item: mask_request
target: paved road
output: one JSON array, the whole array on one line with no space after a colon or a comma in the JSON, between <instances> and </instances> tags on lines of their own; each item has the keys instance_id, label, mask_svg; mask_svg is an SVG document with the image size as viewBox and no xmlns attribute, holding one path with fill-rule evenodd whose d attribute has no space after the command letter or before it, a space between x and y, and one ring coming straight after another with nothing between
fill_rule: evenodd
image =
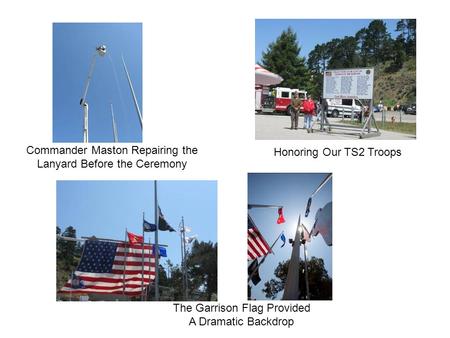
<instances>
[{"instance_id":1,"label":"paved road","mask_svg":"<svg viewBox=\"0 0 450 338\"><path fill-rule=\"evenodd\" d=\"M290 130L290 116L268 115L263 115L255 114L255 138L258 140L311 140L333 140L340 139L344 140L359 139L359 135L345 130L334 129L332 133L321 132L317 130L319 126L315 125L314 133L308 134L306 130L302 129L294 130ZM415 135L410 135L399 133L380 130L382 135L369 138L370 139L393 140L415 139ZM341 120L340 118L330 118L330 123L334 123ZM303 117L299 117L299 127L303 127Z\"/></svg>"}]
</instances>

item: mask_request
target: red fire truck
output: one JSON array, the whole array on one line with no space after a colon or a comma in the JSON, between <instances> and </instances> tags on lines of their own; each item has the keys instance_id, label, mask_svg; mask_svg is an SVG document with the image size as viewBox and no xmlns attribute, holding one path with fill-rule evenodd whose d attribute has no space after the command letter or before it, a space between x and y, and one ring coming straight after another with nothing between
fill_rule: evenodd
<instances>
[{"instance_id":1,"label":"red fire truck","mask_svg":"<svg viewBox=\"0 0 450 338\"><path fill-rule=\"evenodd\" d=\"M271 90L268 95L265 95L262 101L262 112L270 113L274 112L288 114L290 113L291 101L296 91L299 95L299 98L303 100L307 98L307 92L303 90L295 89L280 87L276 87Z\"/></svg>"}]
</instances>

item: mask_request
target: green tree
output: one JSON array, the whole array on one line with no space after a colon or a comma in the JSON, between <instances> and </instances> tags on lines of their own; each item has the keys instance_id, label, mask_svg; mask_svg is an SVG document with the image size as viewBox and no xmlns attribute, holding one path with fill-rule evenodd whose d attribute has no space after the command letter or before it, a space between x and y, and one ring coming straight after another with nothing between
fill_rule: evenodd
<instances>
[{"instance_id":1,"label":"green tree","mask_svg":"<svg viewBox=\"0 0 450 338\"><path fill-rule=\"evenodd\" d=\"M323 78L323 72L327 69L330 57L330 52L328 48L327 44L319 44L308 54L308 60L307 64L310 71L310 92L314 98L318 98L322 96Z\"/></svg>"},{"instance_id":2,"label":"green tree","mask_svg":"<svg viewBox=\"0 0 450 338\"><path fill-rule=\"evenodd\" d=\"M407 54L410 56L416 56L416 19L407 19L408 36L407 41Z\"/></svg>"},{"instance_id":3,"label":"green tree","mask_svg":"<svg viewBox=\"0 0 450 338\"><path fill-rule=\"evenodd\" d=\"M404 41L400 38L398 38L394 41L393 46L393 48L392 61L390 65L386 70L388 72L395 72L401 69L403 65L406 60L407 56L406 54Z\"/></svg>"},{"instance_id":4,"label":"green tree","mask_svg":"<svg viewBox=\"0 0 450 338\"><path fill-rule=\"evenodd\" d=\"M82 247L79 242L60 238L61 237L57 236L57 241L56 245L57 249L57 289L61 288L67 281L70 275L76 268L79 262L81 255L82 251ZM69 226L61 233L61 228L57 227L56 230L57 235L64 237L69 238L76 238L76 230L73 226Z\"/></svg>"},{"instance_id":5,"label":"green tree","mask_svg":"<svg viewBox=\"0 0 450 338\"><path fill-rule=\"evenodd\" d=\"M355 34L356 44L356 52L359 58L359 66L364 67L368 66L369 60L369 56L368 51L365 47L365 41L367 32L367 28L362 28Z\"/></svg>"},{"instance_id":6,"label":"green tree","mask_svg":"<svg viewBox=\"0 0 450 338\"><path fill-rule=\"evenodd\" d=\"M181 267L178 265L173 265L172 262L169 268L169 275L167 280L167 284L164 286L170 287L173 291L173 299L176 300L180 300L184 299L183 288L183 275Z\"/></svg>"},{"instance_id":7,"label":"green tree","mask_svg":"<svg viewBox=\"0 0 450 338\"><path fill-rule=\"evenodd\" d=\"M357 38L357 40L361 40L361 55L367 66L372 66L384 61L389 60L392 53L392 39L389 34L387 30L385 22L382 20L373 20L365 30L357 33L361 33Z\"/></svg>"},{"instance_id":8,"label":"green tree","mask_svg":"<svg viewBox=\"0 0 450 338\"><path fill-rule=\"evenodd\" d=\"M396 26L396 30L399 34L398 39L403 43L406 55L409 56L416 56L416 19L403 19L398 21Z\"/></svg>"},{"instance_id":9,"label":"green tree","mask_svg":"<svg viewBox=\"0 0 450 338\"><path fill-rule=\"evenodd\" d=\"M355 37L346 36L341 39L334 39L330 41L327 45L329 52L330 57L329 62L329 69L351 68L358 66L357 41Z\"/></svg>"},{"instance_id":10,"label":"green tree","mask_svg":"<svg viewBox=\"0 0 450 338\"><path fill-rule=\"evenodd\" d=\"M262 56L262 66L275 73L280 75L284 79L280 86L303 89L308 90L310 85L310 75L304 58L300 56L301 49L298 42L296 33L289 27L288 29L282 32L275 42L270 43L266 51Z\"/></svg>"},{"instance_id":11,"label":"green tree","mask_svg":"<svg viewBox=\"0 0 450 338\"><path fill-rule=\"evenodd\" d=\"M217 245L210 242L204 242L194 241L191 250L187 253L186 260L186 265L188 276L188 289L189 299L194 300L213 300L217 293ZM173 291L173 296L175 300L180 300L184 299L183 280L183 271L181 265L173 265L170 261L169 268L169 274L164 286L170 287Z\"/></svg>"},{"instance_id":12,"label":"green tree","mask_svg":"<svg viewBox=\"0 0 450 338\"><path fill-rule=\"evenodd\" d=\"M77 242L63 239L57 237L57 258L60 263L66 268L73 266L74 262L75 256L78 252ZM57 227L57 233L64 237L71 238L76 238L76 229L69 225L61 234L61 228Z\"/></svg>"},{"instance_id":13,"label":"green tree","mask_svg":"<svg viewBox=\"0 0 450 338\"><path fill-rule=\"evenodd\" d=\"M190 293L202 293L206 296L206 300L212 300L212 296L217 293L217 242L215 245L211 242L198 242L197 240L193 242L191 250L187 256L187 268L188 272Z\"/></svg>"},{"instance_id":14,"label":"green tree","mask_svg":"<svg viewBox=\"0 0 450 338\"><path fill-rule=\"evenodd\" d=\"M351 36L346 36L341 39L336 38L326 43L316 45L314 49L309 53L308 60L308 66L311 76L311 84L310 86L313 97L317 98L321 96L323 83L323 73L325 69L335 69L356 67L360 65L360 59L358 53L358 42L356 38Z\"/></svg>"},{"instance_id":15,"label":"green tree","mask_svg":"<svg viewBox=\"0 0 450 338\"><path fill-rule=\"evenodd\" d=\"M322 74L327 68L330 57L329 50L327 44L317 44L314 48L309 54L307 63L310 71L315 74Z\"/></svg>"},{"instance_id":16,"label":"green tree","mask_svg":"<svg viewBox=\"0 0 450 338\"><path fill-rule=\"evenodd\" d=\"M310 299L315 300L332 300L332 280L329 276L324 266L324 261L320 258L312 257L308 262L308 279L309 283ZM274 272L275 278L271 279L270 281L266 282L262 291L265 293L266 298L275 299L278 293L284 290L288 272L289 262L291 260L287 260L279 263ZM299 277L300 299L306 299L306 293L305 266L304 261L300 261L299 265L300 275Z\"/></svg>"}]
</instances>

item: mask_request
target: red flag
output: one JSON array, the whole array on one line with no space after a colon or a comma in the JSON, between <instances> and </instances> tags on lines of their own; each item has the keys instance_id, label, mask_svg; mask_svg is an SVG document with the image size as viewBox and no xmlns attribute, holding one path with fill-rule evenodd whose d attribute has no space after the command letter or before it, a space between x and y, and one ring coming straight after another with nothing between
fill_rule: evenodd
<instances>
[{"instance_id":1,"label":"red flag","mask_svg":"<svg viewBox=\"0 0 450 338\"><path fill-rule=\"evenodd\" d=\"M278 208L278 215L277 224L281 224L286 222L285 221L283 214L283 208Z\"/></svg>"},{"instance_id":2,"label":"red flag","mask_svg":"<svg viewBox=\"0 0 450 338\"><path fill-rule=\"evenodd\" d=\"M128 232L127 231L128 238L130 243L133 244L142 244L144 240L143 236L141 236Z\"/></svg>"}]
</instances>

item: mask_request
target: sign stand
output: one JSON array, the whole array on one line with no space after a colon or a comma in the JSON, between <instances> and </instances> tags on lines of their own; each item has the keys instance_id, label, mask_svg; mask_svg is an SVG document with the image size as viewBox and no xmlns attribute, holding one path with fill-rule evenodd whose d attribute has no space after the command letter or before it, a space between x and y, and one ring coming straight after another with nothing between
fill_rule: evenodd
<instances>
[{"instance_id":1,"label":"sign stand","mask_svg":"<svg viewBox=\"0 0 450 338\"><path fill-rule=\"evenodd\" d=\"M363 69L326 70L324 73L324 78L323 99L339 99L348 98L369 99L370 104L369 115L365 120L364 117L365 111L361 111L361 122L362 126L356 126L341 124L331 124L326 116L327 112L323 112L320 124L320 131L324 131L331 133L333 129L337 129L346 130L354 133L359 134L359 138L366 138L380 135L381 134L375 119L373 109L373 84L374 68L367 68ZM364 75L366 75L366 88L370 90L361 95L358 91L360 90L359 78L362 77L364 82ZM354 113L352 107L352 117ZM342 117L344 120L344 111ZM331 89L327 87L329 85ZM372 128L372 123L374 128Z\"/></svg>"},{"instance_id":2,"label":"sign stand","mask_svg":"<svg viewBox=\"0 0 450 338\"><path fill-rule=\"evenodd\" d=\"M361 138L365 138L382 135L381 134L377 124L373 114L374 114L373 109L373 100L370 100L370 109L368 118L366 119L364 124L361 130L360 137ZM372 131L371 124L373 121L373 124L376 129L376 131Z\"/></svg>"}]
</instances>

